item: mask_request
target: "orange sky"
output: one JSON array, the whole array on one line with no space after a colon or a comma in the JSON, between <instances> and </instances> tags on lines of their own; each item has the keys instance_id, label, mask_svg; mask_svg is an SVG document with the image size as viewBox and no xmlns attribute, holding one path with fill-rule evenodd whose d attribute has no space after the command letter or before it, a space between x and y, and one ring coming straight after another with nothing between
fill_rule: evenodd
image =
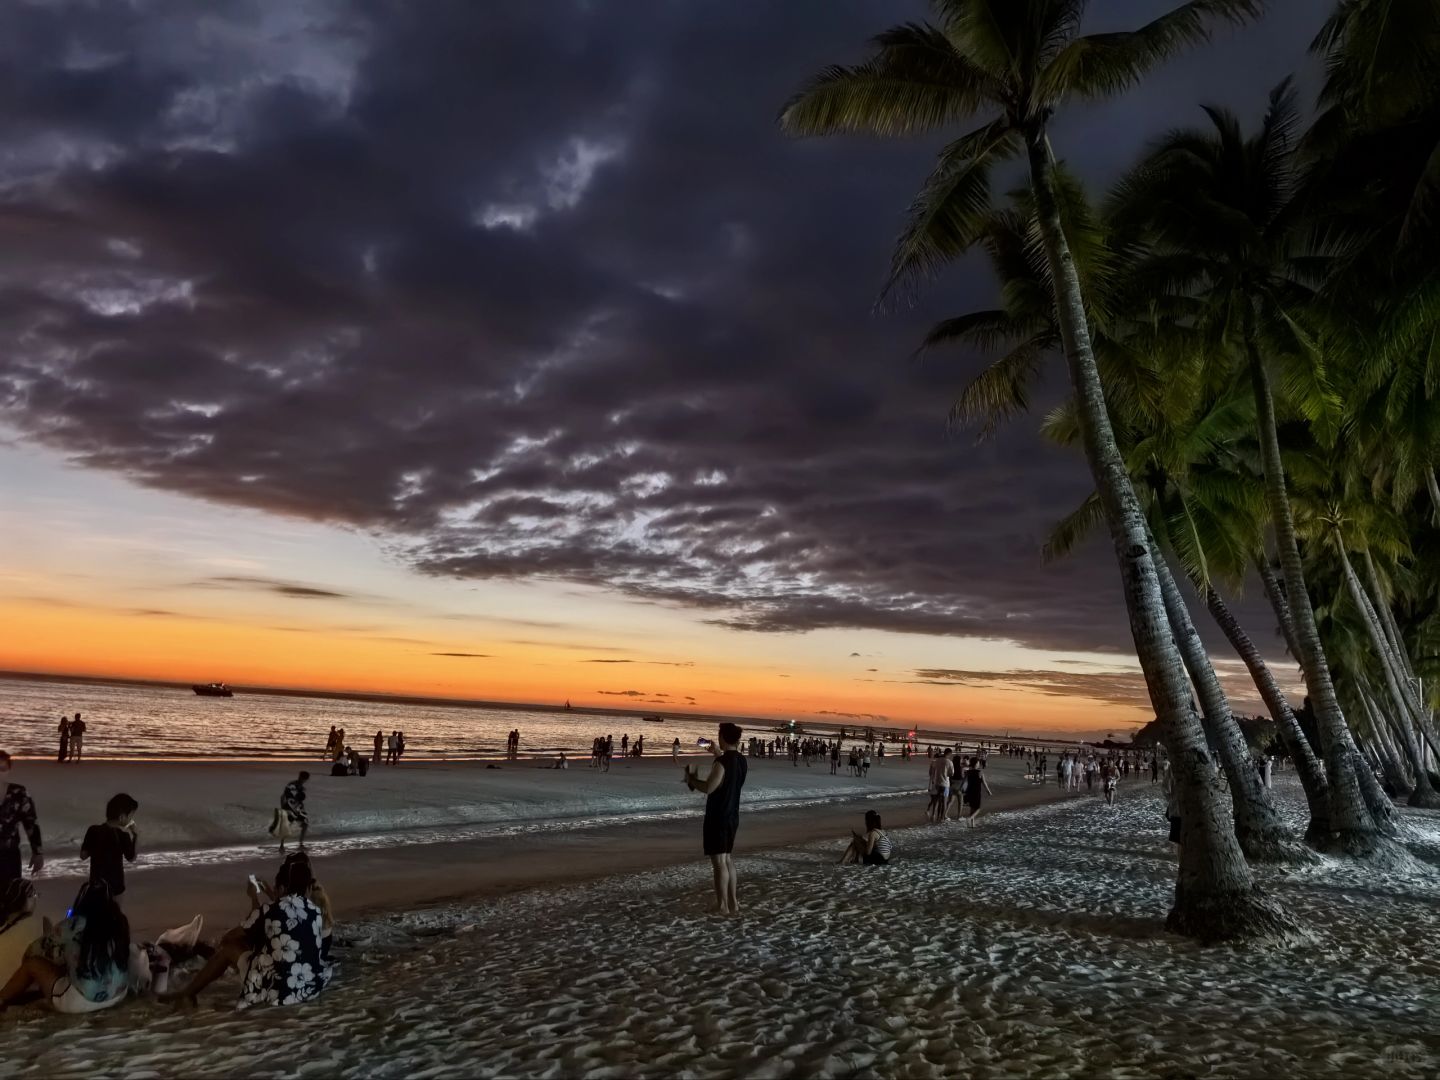
<instances>
[{"instance_id":1,"label":"orange sky","mask_svg":"<svg viewBox=\"0 0 1440 1080\"><path fill-rule=\"evenodd\" d=\"M442 580L415 575L374 538L331 527L207 505L134 487L116 478L65 467L44 453L0 449L6 485L0 527L8 558L0 572L0 618L12 631L0 643L0 669L538 702L837 720L845 718L997 730L1123 732L1148 719L1148 711L1122 701L1136 693L1134 666L1126 657L1036 652L1006 642L842 630L783 635L746 633L707 624L704 614L559 583L497 583ZM980 673L981 683L937 685L932 668Z\"/></svg>"}]
</instances>

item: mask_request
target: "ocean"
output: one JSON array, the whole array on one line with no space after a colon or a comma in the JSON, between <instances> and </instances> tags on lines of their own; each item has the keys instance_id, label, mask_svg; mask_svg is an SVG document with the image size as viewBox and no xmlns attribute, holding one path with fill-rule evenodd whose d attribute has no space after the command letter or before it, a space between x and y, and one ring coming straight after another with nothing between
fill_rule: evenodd
<instances>
[{"instance_id":1,"label":"ocean","mask_svg":"<svg viewBox=\"0 0 1440 1080\"><path fill-rule=\"evenodd\" d=\"M578 714L508 708L396 703L237 692L233 698L201 698L188 688L0 678L0 748L21 756L53 757L57 754L59 717L80 712L86 721L85 755L94 758L273 759L316 760L321 756L331 725L344 727L348 744L369 756L376 731L404 730L408 759L457 759L502 756L509 731L520 730L522 755L559 753L588 757L593 738L613 734L618 755L622 736L644 736L647 753L668 753L677 736L686 752L695 751L699 737L714 738L715 720L668 719L664 724L643 722L639 717Z\"/></svg>"}]
</instances>

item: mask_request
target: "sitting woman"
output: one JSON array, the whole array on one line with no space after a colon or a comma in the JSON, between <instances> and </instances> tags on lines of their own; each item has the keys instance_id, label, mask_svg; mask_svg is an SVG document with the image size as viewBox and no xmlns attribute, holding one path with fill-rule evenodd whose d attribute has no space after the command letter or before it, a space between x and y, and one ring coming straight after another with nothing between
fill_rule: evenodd
<instances>
[{"instance_id":1,"label":"sitting woman","mask_svg":"<svg viewBox=\"0 0 1440 1080\"><path fill-rule=\"evenodd\" d=\"M36 903L34 886L30 881L18 878L9 882L0 895L0 986L8 981L19 969L31 944L41 939L48 929L41 918L35 914Z\"/></svg>"},{"instance_id":2,"label":"sitting woman","mask_svg":"<svg viewBox=\"0 0 1440 1080\"><path fill-rule=\"evenodd\" d=\"M865 816L866 833L852 833L853 838L840 861L840 865L859 863L870 865L887 865L892 852L892 842L882 828L881 816L876 811L868 811Z\"/></svg>"},{"instance_id":3,"label":"sitting woman","mask_svg":"<svg viewBox=\"0 0 1440 1080\"><path fill-rule=\"evenodd\" d=\"M329 984L333 971L330 961L330 936L333 925L328 898L314 879L309 859L303 852L287 856L272 886L251 884L246 887L253 908L240 926L226 933L213 954L187 987L162 996L162 1000L185 999L193 1003L199 993L228 969L246 961L238 1008L262 1004L295 1004L313 999Z\"/></svg>"},{"instance_id":4,"label":"sitting woman","mask_svg":"<svg viewBox=\"0 0 1440 1080\"><path fill-rule=\"evenodd\" d=\"M77 899L72 916L62 922L32 950L0 991L0 1006L13 1004L34 986L51 1009L63 1013L89 1013L113 1006L127 996L130 938L128 921L102 881L85 886Z\"/></svg>"}]
</instances>

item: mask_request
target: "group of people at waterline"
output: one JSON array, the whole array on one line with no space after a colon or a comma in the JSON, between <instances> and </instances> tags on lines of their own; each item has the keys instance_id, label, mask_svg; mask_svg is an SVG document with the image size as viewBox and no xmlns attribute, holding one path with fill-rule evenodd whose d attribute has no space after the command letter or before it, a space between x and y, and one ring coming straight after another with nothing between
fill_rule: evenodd
<instances>
[{"instance_id":1,"label":"group of people at waterline","mask_svg":"<svg viewBox=\"0 0 1440 1080\"><path fill-rule=\"evenodd\" d=\"M0 809L0 1009L31 1002L68 1014L99 1012L138 994L151 993L161 1000L192 1000L231 967L243 971L238 1006L292 1004L312 999L328 985L333 975L330 946L334 923L329 900L303 850L286 856L271 882L251 875L245 887L250 913L213 943L200 940L201 919L147 942L134 942L121 901L125 891L125 865L136 860L139 846L138 801L127 793L115 794L106 804L104 821L87 829L78 854L88 865L88 875L62 919L39 914L34 881L25 879L21 856L21 833L30 847L29 869L33 878L45 867L43 840L36 804L23 785L8 781L14 763L8 753L0 750L0 774L8 774ZM201 965L185 985L173 989L168 983L172 964L197 960ZM306 773L281 796L303 808Z\"/></svg>"},{"instance_id":2,"label":"group of people at waterline","mask_svg":"<svg viewBox=\"0 0 1440 1080\"><path fill-rule=\"evenodd\" d=\"M238 925L210 943L199 940L199 921L147 943L133 943L122 906L125 865L139 857L138 801L123 792L109 801L104 822L88 830L79 855L89 862L89 876L65 918L53 922L36 916L34 886L25 876L20 854L22 832L31 849L30 874L40 874L45 862L36 805L21 784L7 783L0 805L0 1006L33 999L59 1012L89 1012L107 1008L132 995L149 992L164 1000L189 1000L233 967L242 973L239 1005L300 1003L316 997L334 978L330 949L334 921L329 898L318 882L304 846L310 822L306 806L308 771L286 784L277 813L287 824L280 837L283 861L272 880L263 882L252 875L245 887L250 912ZM738 877L734 860L742 796L752 756L768 758L775 752L804 752L800 741L787 738L744 743L741 727L724 722L714 743L701 740L710 757L708 764L680 760L678 738L672 746L684 786L705 797L700 847L712 866L716 910L729 916L739 912ZM983 796L992 793L985 776L986 749L964 760L952 749L931 748L929 821L946 820L951 804L972 826L980 814ZM877 811L866 811L863 830L853 831L839 860L841 864L886 865L896 851ZM170 986L170 968L179 961L200 965L183 986ZM837 761L839 740L812 749L815 758ZM326 754L345 754L344 732L336 727ZM856 745L854 771L862 776L867 748ZM299 831L300 850L285 855L285 839ZM400 740L385 760L397 761L404 748ZM12 761L0 752L0 772L10 773ZM514 753L519 738L513 738L507 749Z\"/></svg>"},{"instance_id":3,"label":"group of people at waterline","mask_svg":"<svg viewBox=\"0 0 1440 1080\"><path fill-rule=\"evenodd\" d=\"M353 774L361 770L364 753L355 751L346 741L345 728L332 725L321 759L344 766L347 773ZM377 730L373 738L373 753L369 763L380 764L383 759L386 764L398 764L406 748L404 731L394 730L387 737L382 730Z\"/></svg>"}]
</instances>

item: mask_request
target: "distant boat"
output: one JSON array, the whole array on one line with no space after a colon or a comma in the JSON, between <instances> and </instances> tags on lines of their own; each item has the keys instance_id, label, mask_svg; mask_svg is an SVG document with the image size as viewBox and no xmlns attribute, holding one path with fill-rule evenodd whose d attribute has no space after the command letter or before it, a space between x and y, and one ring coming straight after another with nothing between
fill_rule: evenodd
<instances>
[{"instance_id":1,"label":"distant boat","mask_svg":"<svg viewBox=\"0 0 1440 1080\"><path fill-rule=\"evenodd\" d=\"M194 684L192 688L195 694L201 696L233 698L233 692L226 684L216 682L205 684Z\"/></svg>"},{"instance_id":2,"label":"distant boat","mask_svg":"<svg viewBox=\"0 0 1440 1080\"><path fill-rule=\"evenodd\" d=\"M647 717L643 717L641 722L654 723L664 723L667 721L663 718L658 716L651 716Z\"/></svg>"}]
</instances>

